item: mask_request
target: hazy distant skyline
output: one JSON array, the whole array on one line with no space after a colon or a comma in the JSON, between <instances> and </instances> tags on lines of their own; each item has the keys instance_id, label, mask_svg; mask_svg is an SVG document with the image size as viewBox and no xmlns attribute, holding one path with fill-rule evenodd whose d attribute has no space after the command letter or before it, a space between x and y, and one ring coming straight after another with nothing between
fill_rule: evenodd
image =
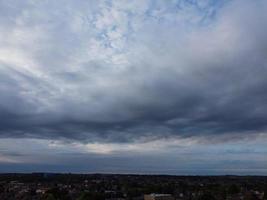
<instances>
[{"instance_id":1,"label":"hazy distant skyline","mask_svg":"<svg viewBox=\"0 0 267 200\"><path fill-rule=\"evenodd\" d=\"M116 173L209 174L234 174L267 175L267 9L267 0L131 0L48 0L44 1L32 0L0 0L0 172L28 172L39 171L89 173L99 172Z\"/></svg>"}]
</instances>

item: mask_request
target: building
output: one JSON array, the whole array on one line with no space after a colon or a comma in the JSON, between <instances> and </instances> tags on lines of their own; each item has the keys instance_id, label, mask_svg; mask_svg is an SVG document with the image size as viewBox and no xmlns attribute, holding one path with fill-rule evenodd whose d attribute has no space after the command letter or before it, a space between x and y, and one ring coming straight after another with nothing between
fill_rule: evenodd
<instances>
[{"instance_id":1,"label":"building","mask_svg":"<svg viewBox=\"0 0 267 200\"><path fill-rule=\"evenodd\" d=\"M174 200L174 197L170 194L159 194L151 193L153 194L144 195L144 200Z\"/></svg>"}]
</instances>

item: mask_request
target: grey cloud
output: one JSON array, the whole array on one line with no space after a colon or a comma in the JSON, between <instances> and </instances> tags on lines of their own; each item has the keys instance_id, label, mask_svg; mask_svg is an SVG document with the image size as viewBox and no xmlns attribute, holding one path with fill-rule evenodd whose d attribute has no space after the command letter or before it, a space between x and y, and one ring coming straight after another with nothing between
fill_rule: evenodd
<instances>
[{"instance_id":1,"label":"grey cloud","mask_svg":"<svg viewBox=\"0 0 267 200\"><path fill-rule=\"evenodd\" d=\"M96 5L91 2L83 7L72 4L49 3L44 5L16 5L11 7L5 1L1 7L9 10L8 14L3 12L0 22L2 26L19 32L11 35L7 40L1 39L0 44L6 44L0 48L1 52L16 50L18 54L1 56L0 80L1 84L0 89L0 137L28 137L65 139L87 141L129 142L145 137L149 139L176 136L187 137L194 136L231 134L244 135L265 132L267 128L266 104L267 96L267 64L266 60L267 44L267 17L266 13L267 5L264 1L237 1L230 2L222 7L208 25L190 24L189 31L181 31L179 22L171 20L171 28L167 17L157 20L138 15L128 18L136 23L131 33L126 32L118 13L113 14L120 31L127 35L115 39L107 34L112 35L114 30L98 28L103 26L114 26L114 21L110 22L104 16L106 12L117 12L116 7ZM123 43L122 47L118 49L111 47ZM36 42L29 44L31 37L36 38ZM122 58L128 62L115 63ZM19 8L23 8L24 12L15 12ZM247 15L248 9L252 14ZM2 35L6 36L3 30Z\"/></svg>"}]
</instances>

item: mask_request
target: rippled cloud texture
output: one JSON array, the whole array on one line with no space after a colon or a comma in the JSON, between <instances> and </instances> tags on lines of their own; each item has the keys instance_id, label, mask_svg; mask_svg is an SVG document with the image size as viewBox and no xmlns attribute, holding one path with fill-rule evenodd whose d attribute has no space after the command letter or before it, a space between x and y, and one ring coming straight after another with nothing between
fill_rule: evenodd
<instances>
[{"instance_id":1,"label":"rippled cloud texture","mask_svg":"<svg viewBox=\"0 0 267 200\"><path fill-rule=\"evenodd\" d=\"M201 174L232 173L267 174L266 142L267 116L267 2L263 0L174 0L170 1L158 0L114 1L52 0L41 1L33 0L1 0L0 5L0 146L0 170L34 171L38 170L87 172L102 171L106 172L175 173L190 173Z\"/></svg>"}]
</instances>

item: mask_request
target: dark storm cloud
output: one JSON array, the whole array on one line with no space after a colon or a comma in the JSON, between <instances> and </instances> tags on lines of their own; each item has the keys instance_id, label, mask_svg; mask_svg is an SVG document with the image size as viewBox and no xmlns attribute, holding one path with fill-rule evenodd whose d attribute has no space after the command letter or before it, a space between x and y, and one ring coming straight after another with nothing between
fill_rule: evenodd
<instances>
[{"instance_id":1,"label":"dark storm cloud","mask_svg":"<svg viewBox=\"0 0 267 200\"><path fill-rule=\"evenodd\" d=\"M12 9L8 14L2 13L0 22L2 26L1 30L0 107L0 137L29 137L63 139L86 141L130 142L144 137L148 139L176 136L186 137L193 136L210 136L228 134L244 135L266 132L267 126L267 38L267 4L263 1L251 1L247 0L230 2L218 10L216 15L208 25L203 26L190 23L189 31L180 31L181 24L172 18L181 16L175 12L169 20L167 13L161 13L163 19L151 18L136 13L124 23L125 15L116 13L120 9L115 4L108 9L102 5L95 5L88 11L73 5L66 5L61 8L54 2L50 11L46 9L48 5L38 4L20 5L24 11L20 13L15 12L11 6L2 2L1 8ZM113 19L105 18L105 12L115 13ZM144 5L136 4L134 8L142 13ZM192 17L201 18L203 14L194 12ZM131 30L125 30L126 24L131 24ZM116 28L105 29L106 25ZM153 8L148 8L153 14ZM184 12L182 18L187 17Z\"/></svg>"}]
</instances>

